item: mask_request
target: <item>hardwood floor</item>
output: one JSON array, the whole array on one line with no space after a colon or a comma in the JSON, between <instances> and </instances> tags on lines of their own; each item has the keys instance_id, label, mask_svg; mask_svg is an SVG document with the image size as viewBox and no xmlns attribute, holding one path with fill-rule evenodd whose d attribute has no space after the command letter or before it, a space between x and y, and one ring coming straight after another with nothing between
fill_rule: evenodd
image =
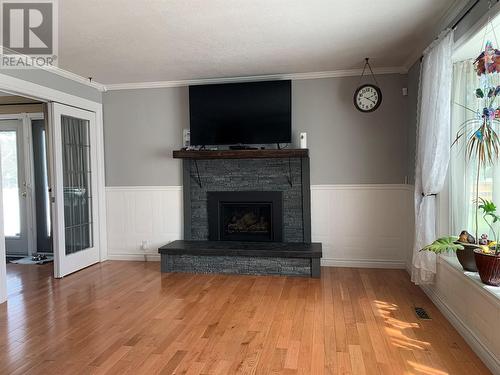
<instances>
[{"instance_id":1,"label":"hardwood floor","mask_svg":"<svg viewBox=\"0 0 500 375\"><path fill-rule=\"evenodd\" d=\"M490 374L486 368L458 334L419 289L410 283L405 270L322 268L322 279L182 274L160 274L158 263L109 261L89 268L61 280L51 279L51 265L40 266L8 265L9 302L0 306L0 374L34 373L39 374L152 374L156 373L197 374L273 373L292 374ZM425 307L433 319L429 321L417 320L413 310L414 305Z\"/></svg>"}]
</instances>

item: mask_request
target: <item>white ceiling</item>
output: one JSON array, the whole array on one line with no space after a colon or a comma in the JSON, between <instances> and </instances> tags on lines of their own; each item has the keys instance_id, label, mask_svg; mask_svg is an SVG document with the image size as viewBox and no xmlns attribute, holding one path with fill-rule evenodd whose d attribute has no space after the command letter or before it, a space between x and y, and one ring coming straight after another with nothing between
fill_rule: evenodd
<instances>
[{"instance_id":1,"label":"white ceiling","mask_svg":"<svg viewBox=\"0 0 500 375\"><path fill-rule=\"evenodd\" d=\"M238 0L60 0L59 5L59 67L69 71L105 84L178 80L272 74L328 71L363 67L363 57L369 56L374 67L400 67L412 63L433 37L440 22L451 7L464 2L456 0Z\"/></svg>"}]
</instances>

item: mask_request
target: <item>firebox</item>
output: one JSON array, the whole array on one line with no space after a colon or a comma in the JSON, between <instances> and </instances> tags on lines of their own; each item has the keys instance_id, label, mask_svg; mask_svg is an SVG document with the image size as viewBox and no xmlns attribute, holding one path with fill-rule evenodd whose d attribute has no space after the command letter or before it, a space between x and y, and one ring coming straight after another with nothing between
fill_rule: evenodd
<instances>
[{"instance_id":1,"label":"firebox","mask_svg":"<svg viewBox=\"0 0 500 375\"><path fill-rule=\"evenodd\" d=\"M240 191L236 192L207 192L208 204L208 213L209 239L215 241L266 241L281 242L283 239L283 229L282 192L272 191Z\"/></svg>"}]
</instances>

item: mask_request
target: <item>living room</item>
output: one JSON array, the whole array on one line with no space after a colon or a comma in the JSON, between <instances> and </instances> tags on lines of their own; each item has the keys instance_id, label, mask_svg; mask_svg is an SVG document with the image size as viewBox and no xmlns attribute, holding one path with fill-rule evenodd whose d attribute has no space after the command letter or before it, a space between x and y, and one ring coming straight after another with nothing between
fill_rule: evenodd
<instances>
[{"instance_id":1,"label":"living room","mask_svg":"<svg viewBox=\"0 0 500 375\"><path fill-rule=\"evenodd\" d=\"M496 158L500 144L496 137L498 80L496 31L500 31L499 1L429 0L343 3L338 1L288 2L155 1L147 5L113 0L19 2L1 1L3 16L2 63L0 67L0 151L2 158L2 255L8 260L0 266L1 373L164 373L439 374L500 373L500 337L496 323L500 318L500 263L496 248L497 221Z\"/></svg>"}]
</instances>

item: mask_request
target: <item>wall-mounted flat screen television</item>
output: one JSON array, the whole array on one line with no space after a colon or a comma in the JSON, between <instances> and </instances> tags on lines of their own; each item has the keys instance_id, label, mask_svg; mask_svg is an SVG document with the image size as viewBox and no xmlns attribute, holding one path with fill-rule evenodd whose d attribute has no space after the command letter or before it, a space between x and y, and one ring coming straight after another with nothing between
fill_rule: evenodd
<instances>
[{"instance_id":1,"label":"wall-mounted flat screen television","mask_svg":"<svg viewBox=\"0 0 500 375\"><path fill-rule=\"evenodd\" d=\"M190 140L192 145L236 145L286 143L291 143L291 81L287 80L271 81L190 86L189 91L190 126Z\"/></svg>"}]
</instances>

